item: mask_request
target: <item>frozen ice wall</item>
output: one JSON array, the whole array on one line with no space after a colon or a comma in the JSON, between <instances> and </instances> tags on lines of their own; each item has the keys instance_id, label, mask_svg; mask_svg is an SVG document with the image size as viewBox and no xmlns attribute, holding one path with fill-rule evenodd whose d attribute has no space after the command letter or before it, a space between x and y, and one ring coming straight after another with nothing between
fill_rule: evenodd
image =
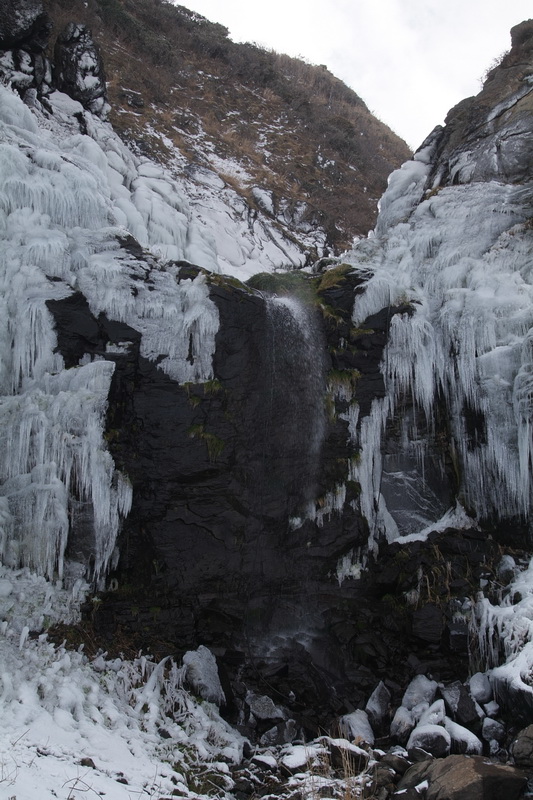
<instances>
[{"instance_id":1,"label":"frozen ice wall","mask_svg":"<svg viewBox=\"0 0 533 800\"><path fill-rule=\"evenodd\" d=\"M353 314L354 325L362 325L367 316L385 307L409 303L413 313L393 316L383 365L388 397L374 401L371 415L361 423L360 438L363 454L357 477L363 487L363 509L373 529L385 530L391 538L397 535L396 522L390 517L380 491L382 477L381 446L386 420L396 415L400 398L410 397L431 430L437 394L443 397L451 427L452 446L461 468L460 501L479 517L495 514L498 518L529 513L531 506L531 436L533 373L533 241L531 223L533 188L530 183L515 184L490 180L426 189L437 139L430 137L426 146L390 178L388 189L383 198L375 237L364 241L347 257L354 266L371 272L365 292L356 298ZM462 155L462 172L469 175L468 154ZM413 519L412 533L416 533L421 520ZM417 439L414 428L406 439Z\"/></svg>"},{"instance_id":2,"label":"frozen ice wall","mask_svg":"<svg viewBox=\"0 0 533 800\"><path fill-rule=\"evenodd\" d=\"M177 269L162 259L188 259L191 247L208 267L217 267L211 241L201 237L191 220L187 202L172 179L159 166L133 156L107 125L85 112L88 135L80 135L76 116L84 112L78 103L57 92L50 96L54 114L28 109L10 89L0 85L0 280L2 285L0 324L0 482L0 557L8 566L27 566L48 577L64 577L66 547L84 554L96 579L104 573L112 557L121 517L129 512L132 492L127 479L116 470L103 435L108 393L114 370L112 359L87 360L67 370L58 352L56 336L46 301L64 299L76 291L84 294L94 315L126 322L141 333L141 355L153 360L175 381L204 381L212 377L212 356L219 318L203 276L180 281ZM145 259L122 246L131 234L148 251ZM68 540L74 529L83 531L83 548ZM69 574L79 574L84 565L69 564Z\"/></svg>"}]
</instances>

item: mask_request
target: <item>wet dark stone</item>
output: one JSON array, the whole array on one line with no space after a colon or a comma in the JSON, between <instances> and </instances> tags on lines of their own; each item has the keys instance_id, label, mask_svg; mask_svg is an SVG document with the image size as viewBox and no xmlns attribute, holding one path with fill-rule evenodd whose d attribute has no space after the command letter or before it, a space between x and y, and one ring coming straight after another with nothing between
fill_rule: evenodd
<instances>
[{"instance_id":1,"label":"wet dark stone","mask_svg":"<svg viewBox=\"0 0 533 800\"><path fill-rule=\"evenodd\" d=\"M444 629L444 624L442 611L435 605L428 603L413 613L412 620L412 627L413 635L427 642L434 643L439 643Z\"/></svg>"}]
</instances>

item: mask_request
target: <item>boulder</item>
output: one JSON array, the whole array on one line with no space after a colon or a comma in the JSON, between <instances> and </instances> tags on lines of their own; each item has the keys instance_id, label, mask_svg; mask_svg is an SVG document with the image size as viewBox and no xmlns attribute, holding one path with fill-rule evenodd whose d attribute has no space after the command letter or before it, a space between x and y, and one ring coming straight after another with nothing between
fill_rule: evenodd
<instances>
[{"instance_id":1,"label":"boulder","mask_svg":"<svg viewBox=\"0 0 533 800\"><path fill-rule=\"evenodd\" d=\"M381 680L372 693L365 707L369 720L374 730L379 731L383 729L384 725L389 719L391 695L384 683Z\"/></svg>"},{"instance_id":2,"label":"boulder","mask_svg":"<svg viewBox=\"0 0 533 800\"><path fill-rule=\"evenodd\" d=\"M366 750L344 739L333 739L325 736L323 740L328 747L330 755L331 765L336 769L340 770L346 775L352 775L357 774L365 769L369 763L370 757Z\"/></svg>"},{"instance_id":3,"label":"boulder","mask_svg":"<svg viewBox=\"0 0 533 800\"><path fill-rule=\"evenodd\" d=\"M443 725L445 720L445 709L443 700L439 699L434 702L421 716L418 722L419 725L425 725L429 724L438 725Z\"/></svg>"},{"instance_id":4,"label":"boulder","mask_svg":"<svg viewBox=\"0 0 533 800\"><path fill-rule=\"evenodd\" d=\"M426 800L502 800L517 800L526 784L526 776L519 770L511 766L492 764L480 756L452 755L445 759L429 761L414 765L405 774L398 784L398 797L405 797L409 791L427 781ZM399 794L405 788L405 794Z\"/></svg>"},{"instance_id":5,"label":"boulder","mask_svg":"<svg viewBox=\"0 0 533 800\"><path fill-rule=\"evenodd\" d=\"M403 706L400 706L396 711L390 727L390 736L395 740L402 744L406 744L410 734L416 724L412 712Z\"/></svg>"},{"instance_id":6,"label":"boulder","mask_svg":"<svg viewBox=\"0 0 533 800\"><path fill-rule=\"evenodd\" d=\"M249 708L250 712L257 721L266 722L264 721L278 722L284 720L286 716L284 710L275 705L271 698L265 695L258 695L251 691L247 693L246 702Z\"/></svg>"},{"instance_id":7,"label":"boulder","mask_svg":"<svg viewBox=\"0 0 533 800\"><path fill-rule=\"evenodd\" d=\"M339 726L341 733L357 742L362 741L372 745L374 744L375 737L366 712L362 710L357 710L349 714L345 715L340 719Z\"/></svg>"},{"instance_id":8,"label":"boulder","mask_svg":"<svg viewBox=\"0 0 533 800\"><path fill-rule=\"evenodd\" d=\"M206 647L201 645L194 651L189 651L184 654L183 659L183 663L186 668L186 681L200 697L219 706L224 704L226 700L225 696L220 680L216 660L214 654Z\"/></svg>"},{"instance_id":9,"label":"boulder","mask_svg":"<svg viewBox=\"0 0 533 800\"><path fill-rule=\"evenodd\" d=\"M496 720L487 717L483 720L482 729L482 738L489 742L495 741L501 744L505 739L506 733L504 725Z\"/></svg>"},{"instance_id":10,"label":"boulder","mask_svg":"<svg viewBox=\"0 0 533 800\"><path fill-rule=\"evenodd\" d=\"M484 713L470 696L464 685L460 681L456 681L440 689L449 714L452 719L467 727L479 728Z\"/></svg>"},{"instance_id":11,"label":"boulder","mask_svg":"<svg viewBox=\"0 0 533 800\"><path fill-rule=\"evenodd\" d=\"M290 743L299 737L300 732L296 723L292 718L284 722L280 722L263 733L259 740L260 745L263 747L277 746Z\"/></svg>"},{"instance_id":12,"label":"boulder","mask_svg":"<svg viewBox=\"0 0 533 800\"><path fill-rule=\"evenodd\" d=\"M412 731L407 744L407 749L418 747L438 758L444 757L450 753L451 743L451 737L444 727L440 725L427 724L418 726Z\"/></svg>"},{"instance_id":13,"label":"boulder","mask_svg":"<svg viewBox=\"0 0 533 800\"><path fill-rule=\"evenodd\" d=\"M478 703L483 705L488 703L493 700L492 688L487 673L476 672L469 680L469 691L472 698Z\"/></svg>"},{"instance_id":14,"label":"boulder","mask_svg":"<svg viewBox=\"0 0 533 800\"><path fill-rule=\"evenodd\" d=\"M499 714L500 710L499 704L495 701L491 701L483 706L485 714L489 717L495 717Z\"/></svg>"},{"instance_id":15,"label":"boulder","mask_svg":"<svg viewBox=\"0 0 533 800\"><path fill-rule=\"evenodd\" d=\"M423 675L417 675L409 684L404 694L402 701L402 705L409 710L423 702L432 703L434 699L438 686L436 682Z\"/></svg>"},{"instance_id":16,"label":"boulder","mask_svg":"<svg viewBox=\"0 0 533 800\"><path fill-rule=\"evenodd\" d=\"M521 730L511 745L511 754L517 766L528 769L533 769L533 724Z\"/></svg>"},{"instance_id":17,"label":"boulder","mask_svg":"<svg viewBox=\"0 0 533 800\"><path fill-rule=\"evenodd\" d=\"M517 571L516 563L513 557L505 553L502 557L496 568L496 573L499 579L503 584L507 584L512 581Z\"/></svg>"},{"instance_id":18,"label":"boulder","mask_svg":"<svg viewBox=\"0 0 533 800\"><path fill-rule=\"evenodd\" d=\"M384 755L380 760L380 764L384 764L392 769L399 775L403 775L411 765L407 758L395 753L389 752Z\"/></svg>"},{"instance_id":19,"label":"boulder","mask_svg":"<svg viewBox=\"0 0 533 800\"><path fill-rule=\"evenodd\" d=\"M455 754L482 755L483 746L478 737L466 728L446 717L444 724L446 730L449 734L451 739L451 753Z\"/></svg>"}]
</instances>

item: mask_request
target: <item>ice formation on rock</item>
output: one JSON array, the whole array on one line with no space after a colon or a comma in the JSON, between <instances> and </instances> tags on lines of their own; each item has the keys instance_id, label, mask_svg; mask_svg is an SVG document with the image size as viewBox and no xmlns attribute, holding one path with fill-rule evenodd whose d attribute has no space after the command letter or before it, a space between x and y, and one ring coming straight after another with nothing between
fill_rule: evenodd
<instances>
[{"instance_id":1,"label":"ice formation on rock","mask_svg":"<svg viewBox=\"0 0 533 800\"><path fill-rule=\"evenodd\" d=\"M12 91L2 85L0 109L0 211L2 314L0 369L2 432L1 478L2 519L1 554L5 564L27 566L48 577L63 576L67 542L73 559L90 565L92 577L100 578L110 563L121 518L130 511L131 491L127 480L116 470L103 437L108 394L115 366L112 357L65 369L47 302L61 300L79 290L87 298L92 314L127 323L141 334L141 355L151 360L159 359L159 365L174 381L205 381L212 377L212 356L219 315L209 296L203 275L179 281L178 268L163 263L160 257L182 259L198 252L198 240L186 200L170 177L154 164L135 158L106 124L87 114L89 136L76 133L72 115L83 112L80 104L57 92L49 97L55 114L32 113ZM139 244L153 251L143 262L124 244L132 232ZM207 239L201 256L213 265L214 257ZM68 541L71 529L82 531L83 542Z\"/></svg>"},{"instance_id":2,"label":"ice formation on rock","mask_svg":"<svg viewBox=\"0 0 533 800\"><path fill-rule=\"evenodd\" d=\"M423 189L430 172L432 141L391 177L382 205L376 236L361 243L347 258L356 267L372 271L364 292L356 297L353 314L355 325L384 307L410 303L411 313L397 314L391 319L390 336L384 360L388 396L374 401L371 415L361 424L360 441L364 454L358 476L363 488L363 514L379 528L395 536L395 523L390 521L380 493L382 467L380 445L385 423L394 413L401 397L410 397L430 428L437 399L443 397L451 423L453 440L462 468L461 497L464 504L475 509L477 517L527 515L531 505L531 402L533 363L531 346L533 281L529 224L533 194L531 186L493 181L437 187L423 197ZM483 420L474 434L469 427L468 418ZM408 438L416 439L416 427Z\"/></svg>"}]
</instances>

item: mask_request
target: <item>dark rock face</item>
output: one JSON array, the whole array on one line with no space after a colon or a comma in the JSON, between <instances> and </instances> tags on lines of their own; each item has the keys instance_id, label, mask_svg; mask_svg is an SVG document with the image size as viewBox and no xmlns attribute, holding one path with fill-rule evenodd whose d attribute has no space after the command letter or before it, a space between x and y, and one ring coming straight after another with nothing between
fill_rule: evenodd
<instances>
[{"instance_id":1,"label":"dark rock face","mask_svg":"<svg viewBox=\"0 0 533 800\"><path fill-rule=\"evenodd\" d=\"M5 51L14 49L25 48L35 52L42 51L46 46L51 28L51 23L45 12L42 0L4 0L0 9L0 49Z\"/></svg>"},{"instance_id":2,"label":"dark rock face","mask_svg":"<svg viewBox=\"0 0 533 800\"><path fill-rule=\"evenodd\" d=\"M472 181L503 180L512 183L530 180L532 176L533 152L533 136L530 123L533 99L533 88L527 77L530 72L530 64L533 51L533 20L527 20L511 30L512 49L488 75L482 92L475 97L463 100L448 113L445 128L436 130L440 138L431 178L431 187L443 186ZM461 157L468 152L468 168L462 169Z\"/></svg>"},{"instance_id":3,"label":"dark rock face","mask_svg":"<svg viewBox=\"0 0 533 800\"><path fill-rule=\"evenodd\" d=\"M70 23L62 34L57 38L54 54L54 82L57 88L77 100L87 109L100 116L105 116L107 112L107 101L106 82L103 63L100 53L92 38L91 32L83 25Z\"/></svg>"},{"instance_id":4,"label":"dark rock face","mask_svg":"<svg viewBox=\"0 0 533 800\"><path fill-rule=\"evenodd\" d=\"M284 300L276 301L215 276L210 279L210 294L221 316L214 360L214 379L204 384L177 385L153 362L140 357L140 333L125 324L93 315L81 293L47 305L55 317L59 348L68 367L76 365L84 354L116 361L109 402L107 437L117 467L127 473L133 485L133 506L119 540L120 562L111 579L118 589L104 594L94 622L105 643L125 635L136 647L165 654L206 645L217 654L222 673L234 681L226 691L227 708L246 708L247 686L271 697L287 709L285 716L314 733L333 716L362 708L381 678L383 695L398 705L400 689L416 673L428 672L445 681L466 677L469 651L465 605L498 550L484 533L449 531L429 536L429 543L382 545L379 557L358 580L336 581L338 561L355 547L366 547L368 528L358 509L358 486L346 483L347 498L342 513L325 514L317 525L321 500L340 479L345 481L353 445L349 440L344 395L335 396L332 414L322 412L326 382L358 376L353 385L362 406L368 408L382 385L379 360L394 309L366 322L363 330L350 329L351 302L359 284L357 275L346 271L333 288L318 290L330 309L323 320L311 307L304 312L306 327L304 333ZM72 556L88 548L80 528L69 550ZM390 720L386 701L377 728L387 732ZM196 276L198 269L182 264L178 280ZM310 336L313 346L315 365L305 359L305 347ZM107 344L122 344L121 353L106 352Z\"/></svg>"},{"instance_id":5,"label":"dark rock face","mask_svg":"<svg viewBox=\"0 0 533 800\"><path fill-rule=\"evenodd\" d=\"M247 660L250 647L268 672L287 672L289 661L296 686L307 686L323 706L331 694L328 678L308 676L311 664L317 661L325 674L342 672L342 657L336 646L324 647L332 619L339 619L339 590L333 577L338 559L367 537L366 525L351 506L343 517L326 517L320 527L306 517L306 507L338 477L339 459L347 449L347 425L343 420L327 421L324 412L325 373L328 357L321 320L312 309L301 311L222 281L213 281L210 293L220 312L220 325L214 362L215 379L205 384L182 386L170 380L162 370L139 355L139 334L126 325L93 316L81 294L48 305L55 318L59 347L67 365L76 365L84 354L103 355L107 343L131 343L124 354L105 354L117 363L109 401L108 440L117 465L129 475L134 489L133 508L125 524L120 542L121 560L116 575L120 590L108 596L100 625L110 633L121 628L133 632L140 646L153 647L154 640L167 641L173 651L205 644L221 653L238 648L237 662ZM314 357L305 362L305 346L310 345ZM190 277L190 268L182 267L182 277Z\"/></svg>"},{"instance_id":6,"label":"dark rock face","mask_svg":"<svg viewBox=\"0 0 533 800\"><path fill-rule=\"evenodd\" d=\"M0 51L6 53L0 71L0 75L5 74L16 89L24 95L27 90L34 87L41 93L46 89L51 77L50 65L44 53L53 26L45 11L41 0L6 0L0 9Z\"/></svg>"}]
</instances>

